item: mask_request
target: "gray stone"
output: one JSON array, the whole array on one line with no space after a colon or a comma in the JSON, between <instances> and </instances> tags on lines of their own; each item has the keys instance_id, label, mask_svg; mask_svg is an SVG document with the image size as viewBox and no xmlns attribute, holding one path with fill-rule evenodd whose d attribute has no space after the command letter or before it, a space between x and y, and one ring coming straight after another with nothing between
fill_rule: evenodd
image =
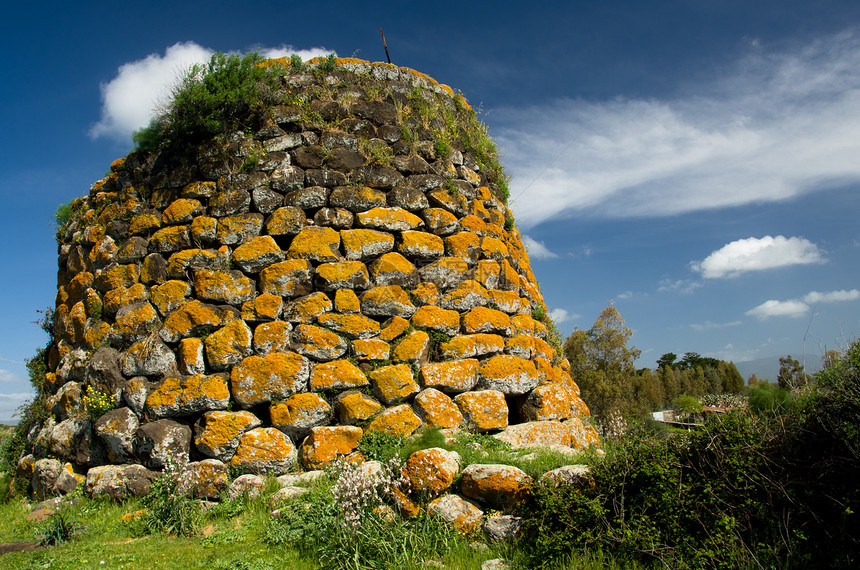
<instances>
[{"instance_id":1,"label":"gray stone","mask_svg":"<svg viewBox=\"0 0 860 570\"><path fill-rule=\"evenodd\" d=\"M124 407L109 412L101 416L96 422L94 427L96 433L105 444L108 460L112 463L128 463L134 459L133 452L134 437L139 427L139 421L137 416L130 408Z\"/></svg>"},{"instance_id":2,"label":"gray stone","mask_svg":"<svg viewBox=\"0 0 860 570\"><path fill-rule=\"evenodd\" d=\"M162 419L139 426L134 439L134 451L147 467L154 470L162 470L170 465L183 466L188 462L191 438L191 429L187 426L168 419Z\"/></svg>"},{"instance_id":3,"label":"gray stone","mask_svg":"<svg viewBox=\"0 0 860 570\"><path fill-rule=\"evenodd\" d=\"M326 205L329 194L329 190L322 186L311 186L288 192L285 196L285 205L292 206L305 210L319 208Z\"/></svg>"},{"instance_id":4,"label":"gray stone","mask_svg":"<svg viewBox=\"0 0 860 570\"><path fill-rule=\"evenodd\" d=\"M55 459L38 459L34 465L33 474L31 482L34 494L39 498L44 499L44 498L55 494L54 485L62 470L62 463Z\"/></svg>"},{"instance_id":5,"label":"gray stone","mask_svg":"<svg viewBox=\"0 0 860 570\"><path fill-rule=\"evenodd\" d=\"M326 169L309 169L305 171L305 182L306 186L321 186L329 188L346 184L348 180L345 174L336 170Z\"/></svg>"},{"instance_id":6,"label":"gray stone","mask_svg":"<svg viewBox=\"0 0 860 570\"><path fill-rule=\"evenodd\" d=\"M140 465L129 465L123 466L108 465L90 468L87 474L85 491L94 497L101 496L106 496L114 500L120 500L132 497L141 497L148 493L154 480L160 475L155 472L151 471Z\"/></svg>"},{"instance_id":7,"label":"gray stone","mask_svg":"<svg viewBox=\"0 0 860 570\"><path fill-rule=\"evenodd\" d=\"M423 192L415 188L407 186L399 186L387 194L388 205L395 207L400 207L407 210L415 212L420 211L429 207L429 202Z\"/></svg>"},{"instance_id":8,"label":"gray stone","mask_svg":"<svg viewBox=\"0 0 860 570\"><path fill-rule=\"evenodd\" d=\"M260 213L267 214L271 213L283 204L283 196L277 192L265 186L256 188L252 192L252 200L254 208Z\"/></svg>"},{"instance_id":9,"label":"gray stone","mask_svg":"<svg viewBox=\"0 0 860 570\"><path fill-rule=\"evenodd\" d=\"M122 373L126 376L163 376L177 372L176 363L176 357L173 351L169 348L157 337L153 336L133 344L122 356Z\"/></svg>"},{"instance_id":10,"label":"gray stone","mask_svg":"<svg viewBox=\"0 0 860 570\"><path fill-rule=\"evenodd\" d=\"M295 166L282 164L273 170L270 179L270 187L274 190L281 192L290 192L298 190L302 188L304 184L304 170Z\"/></svg>"},{"instance_id":11,"label":"gray stone","mask_svg":"<svg viewBox=\"0 0 860 570\"><path fill-rule=\"evenodd\" d=\"M244 474L233 480L228 489L228 496L231 500L243 496L250 498L254 498L260 495L265 484L265 480L263 476L254 474Z\"/></svg>"},{"instance_id":12,"label":"gray stone","mask_svg":"<svg viewBox=\"0 0 860 570\"><path fill-rule=\"evenodd\" d=\"M483 531L486 538L490 543L509 542L514 540L517 536L524 523L524 518L511 515L492 515L485 520L483 526Z\"/></svg>"}]
</instances>

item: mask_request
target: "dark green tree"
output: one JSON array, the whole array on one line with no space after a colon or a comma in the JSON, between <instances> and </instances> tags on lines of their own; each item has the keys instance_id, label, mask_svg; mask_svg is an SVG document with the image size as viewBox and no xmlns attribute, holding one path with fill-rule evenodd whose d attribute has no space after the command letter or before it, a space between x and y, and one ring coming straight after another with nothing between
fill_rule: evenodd
<instances>
[{"instance_id":1,"label":"dark green tree","mask_svg":"<svg viewBox=\"0 0 860 570\"><path fill-rule=\"evenodd\" d=\"M805 373L803 365L797 360L792 358L791 355L779 358L779 371L777 381L780 388L791 390L796 389L805 385L809 382L810 377Z\"/></svg>"}]
</instances>

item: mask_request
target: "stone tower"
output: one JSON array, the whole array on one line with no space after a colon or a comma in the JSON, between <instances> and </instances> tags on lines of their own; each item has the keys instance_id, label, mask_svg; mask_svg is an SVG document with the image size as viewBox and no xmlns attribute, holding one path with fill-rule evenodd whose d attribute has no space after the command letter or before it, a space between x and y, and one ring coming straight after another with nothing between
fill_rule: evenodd
<instances>
[{"instance_id":1,"label":"stone tower","mask_svg":"<svg viewBox=\"0 0 860 570\"><path fill-rule=\"evenodd\" d=\"M298 465L311 469L355 452L358 441L367 430L407 435L424 426L498 433L514 442L545 439L579 448L594 440L593 429L579 419L589 413L547 326L546 309L506 199L505 180L490 138L463 97L421 73L387 64L332 58L292 69L289 60L265 62L282 72L274 103L257 112L252 128L219 133L177 153L162 146L151 152L135 152L111 164L111 173L72 204L73 217L59 233L59 266L53 342L48 354L46 389L49 418L30 431L28 462L50 455L65 463L66 483L85 477L92 492L104 477L144 478L172 463L193 465L203 496L216 493L228 470L279 474Z\"/></svg>"}]
</instances>

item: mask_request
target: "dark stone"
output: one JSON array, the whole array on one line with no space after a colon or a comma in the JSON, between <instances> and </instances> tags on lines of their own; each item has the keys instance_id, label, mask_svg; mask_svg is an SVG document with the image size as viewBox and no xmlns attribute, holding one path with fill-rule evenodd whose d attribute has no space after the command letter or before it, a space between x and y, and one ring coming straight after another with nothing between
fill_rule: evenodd
<instances>
[{"instance_id":1,"label":"dark stone","mask_svg":"<svg viewBox=\"0 0 860 570\"><path fill-rule=\"evenodd\" d=\"M362 183L373 188L389 189L395 187L403 180L403 176L393 168L376 164L372 165L358 169L361 177Z\"/></svg>"},{"instance_id":2,"label":"dark stone","mask_svg":"<svg viewBox=\"0 0 860 570\"><path fill-rule=\"evenodd\" d=\"M302 168L306 168L316 169L322 166L325 156L325 151L321 146L317 145L302 147L293 152L292 162Z\"/></svg>"},{"instance_id":3,"label":"dark stone","mask_svg":"<svg viewBox=\"0 0 860 570\"><path fill-rule=\"evenodd\" d=\"M349 171L362 166L365 162L364 156L360 153L354 150L340 147L333 150L325 162L326 166L332 169L344 171Z\"/></svg>"},{"instance_id":4,"label":"dark stone","mask_svg":"<svg viewBox=\"0 0 860 570\"><path fill-rule=\"evenodd\" d=\"M166 419L162 419L145 424L138 428L134 440L134 451L137 456L149 469L162 470L171 462L175 465L186 463L188 459L191 439L191 427Z\"/></svg>"},{"instance_id":5,"label":"dark stone","mask_svg":"<svg viewBox=\"0 0 860 570\"><path fill-rule=\"evenodd\" d=\"M140 279L144 284L161 283L166 281L168 276L167 267L167 262L164 257L157 253L153 253L146 256L143 262L141 270Z\"/></svg>"},{"instance_id":6,"label":"dark stone","mask_svg":"<svg viewBox=\"0 0 860 570\"><path fill-rule=\"evenodd\" d=\"M310 186L286 194L284 202L286 206L292 206L303 209L315 209L325 206L329 195L329 190L321 186Z\"/></svg>"},{"instance_id":7,"label":"dark stone","mask_svg":"<svg viewBox=\"0 0 860 570\"><path fill-rule=\"evenodd\" d=\"M334 170L305 170L305 182L307 186L318 186L333 187L346 184L348 180L344 173Z\"/></svg>"},{"instance_id":8,"label":"dark stone","mask_svg":"<svg viewBox=\"0 0 860 570\"><path fill-rule=\"evenodd\" d=\"M354 219L353 213L345 209L324 207L317 211L314 217L314 222L320 226L329 226L339 230L342 229L348 229L352 227Z\"/></svg>"},{"instance_id":9,"label":"dark stone","mask_svg":"<svg viewBox=\"0 0 860 570\"><path fill-rule=\"evenodd\" d=\"M379 101L358 101L353 105L352 110L355 115L359 117L371 120L378 124L386 124L394 122L397 115L395 106L390 103Z\"/></svg>"},{"instance_id":10,"label":"dark stone","mask_svg":"<svg viewBox=\"0 0 860 570\"><path fill-rule=\"evenodd\" d=\"M415 188L407 186L399 186L387 194L388 205L402 208L411 211L420 211L429 207L429 202L423 192Z\"/></svg>"},{"instance_id":11,"label":"dark stone","mask_svg":"<svg viewBox=\"0 0 860 570\"><path fill-rule=\"evenodd\" d=\"M239 213L248 212L251 201L250 193L246 190L242 189L231 189L221 191L211 198L209 202L209 212L212 216L219 217Z\"/></svg>"},{"instance_id":12,"label":"dark stone","mask_svg":"<svg viewBox=\"0 0 860 570\"><path fill-rule=\"evenodd\" d=\"M255 209L259 212L266 214L271 213L282 205L284 199L282 195L267 187L262 186L255 188L252 192L252 202Z\"/></svg>"}]
</instances>

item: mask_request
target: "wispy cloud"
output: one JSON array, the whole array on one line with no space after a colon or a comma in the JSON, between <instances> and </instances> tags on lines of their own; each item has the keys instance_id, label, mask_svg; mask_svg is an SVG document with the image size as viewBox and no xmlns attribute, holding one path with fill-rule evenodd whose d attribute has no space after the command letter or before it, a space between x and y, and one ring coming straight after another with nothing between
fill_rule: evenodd
<instances>
[{"instance_id":1,"label":"wispy cloud","mask_svg":"<svg viewBox=\"0 0 860 570\"><path fill-rule=\"evenodd\" d=\"M147 125L159 106L169 99L172 88L181 76L191 65L208 61L214 51L193 42L176 43L167 48L164 54L151 54L142 59L120 65L114 78L100 86L102 102L101 119L91 127L89 134L92 138L107 137L128 141L133 131ZM332 53L324 48L313 48L306 50L297 50L286 44L273 48L257 48L264 57L282 57L296 53L304 59Z\"/></svg>"},{"instance_id":2,"label":"wispy cloud","mask_svg":"<svg viewBox=\"0 0 860 570\"><path fill-rule=\"evenodd\" d=\"M849 301L860 299L860 290L852 289L851 291L843 290L828 292L825 293L813 291L804 296L803 301L810 304Z\"/></svg>"},{"instance_id":3,"label":"wispy cloud","mask_svg":"<svg viewBox=\"0 0 860 570\"><path fill-rule=\"evenodd\" d=\"M7 383L22 382L22 379L12 372L4 369L0 369L0 383Z\"/></svg>"},{"instance_id":4,"label":"wispy cloud","mask_svg":"<svg viewBox=\"0 0 860 570\"><path fill-rule=\"evenodd\" d=\"M784 316L797 318L805 315L812 307L810 306L820 303L831 303L851 301L860 299L860 290L853 289L849 291L843 290L828 292L821 292L813 291L808 293L801 299L791 299L783 301L777 300L769 300L745 313L749 316L753 316L761 320L765 320L771 317Z\"/></svg>"},{"instance_id":5,"label":"wispy cloud","mask_svg":"<svg viewBox=\"0 0 860 570\"><path fill-rule=\"evenodd\" d=\"M705 323L697 324L691 324L690 327L694 330L699 332L717 329L733 327L740 326L742 323L742 321L735 321L724 323L714 323L710 321L706 321Z\"/></svg>"},{"instance_id":6,"label":"wispy cloud","mask_svg":"<svg viewBox=\"0 0 860 570\"><path fill-rule=\"evenodd\" d=\"M580 318L580 315L576 314L570 314L567 310L559 308L555 308L549 311L548 315L555 324L559 325L566 322Z\"/></svg>"},{"instance_id":7,"label":"wispy cloud","mask_svg":"<svg viewBox=\"0 0 860 570\"><path fill-rule=\"evenodd\" d=\"M629 299L633 297L634 293L628 290L624 292L617 295L616 298L623 300Z\"/></svg>"},{"instance_id":8,"label":"wispy cloud","mask_svg":"<svg viewBox=\"0 0 860 570\"><path fill-rule=\"evenodd\" d=\"M549 259L556 258L559 256L553 252L545 245L543 241L538 241L527 235L522 235L522 241L531 258L540 259Z\"/></svg>"},{"instance_id":9,"label":"wispy cloud","mask_svg":"<svg viewBox=\"0 0 860 570\"><path fill-rule=\"evenodd\" d=\"M701 282L690 280L680 280L664 279L659 282L657 292L667 292L676 291L685 294L691 294L696 289L702 286Z\"/></svg>"},{"instance_id":10,"label":"wispy cloud","mask_svg":"<svg viewBox=\"0 0 860 570\"><path fill-rule=\"evenodd\" d=\"M701 273L704 278L732 278L746 272L764 270L794 265L821 263L825 261L821 251L816 245L804 238L796 237L787 238L781 235L773 237L768 235L761 238L751 238L736 240L713 252L700 262L691 262L691 268L695 271Z\"/></svg>"},{"instance_id":11,"label":"wispy cloud","mask_svg":"<svg viewBox=\"0 0 860 570\"><path fill-rule=\"evenodd\" d=\"M527 229L549 219L584 212L609 217L658 216L760 202L778 201L823 188L860 180L860 73L860 32L851 30L784 53L767 53L763 48L751 45L748 56L694 93L663 100L618 99L598 102L566 99L527 109L498 109L494 115L493 131L505 154L505 165L513 177L511 192L519 226Z\"/></svg>"}]
</instances>

